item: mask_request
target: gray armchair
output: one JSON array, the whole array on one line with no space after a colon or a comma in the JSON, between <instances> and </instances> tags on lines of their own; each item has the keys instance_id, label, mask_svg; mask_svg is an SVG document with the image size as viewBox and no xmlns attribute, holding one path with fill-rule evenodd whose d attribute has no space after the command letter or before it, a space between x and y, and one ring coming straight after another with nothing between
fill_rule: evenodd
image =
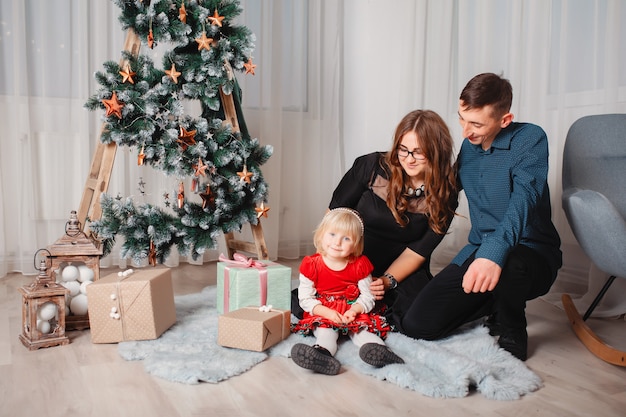
<instances>
[{"instance_id":1,"label":"gray armchair","mask_svg":"<svg viewBox=\"0 0 626 417\"><path fill-rule=\"evenodd\" d=\"M595 265L610 276L582 318L567 293L562 296L563 305L574 330L577 336L590 351L600 358L615 365L626 366L626 352L613 348L602 341L585 322L592 313L615 279L619 277L626 277L626 114L606 114L582 117L572 124L567 134L563 157L562 184L562 205L572 230L579 244Z\"/></svg>"}]
</instances>

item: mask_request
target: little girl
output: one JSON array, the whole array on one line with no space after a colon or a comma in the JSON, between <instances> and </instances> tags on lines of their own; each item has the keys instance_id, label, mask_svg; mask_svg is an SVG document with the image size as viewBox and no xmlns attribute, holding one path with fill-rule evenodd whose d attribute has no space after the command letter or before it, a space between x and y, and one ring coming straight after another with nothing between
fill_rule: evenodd
<instances>
[{"instance_id":1,"label":"little girl","mask_svg":"<svg viewBox=\"0 0 626 417\"><path fill-rule=\"evenodd\" d=\"M303 317L291 331L307 335L312 333L316 338L316 344L312 346L301 343L294 345L291 351L291 358L299 366L323 374L334 375L339 372L341 364L334 356L337 350L337 342L339 335L348 335L355 344L360 347L359 356L365 362L376 367L405 362L384 344L383 340L390 328L383 317L373 314L368 314L374 306L375 301L370 289L372 265L368 258L362 255L364 226L361 217L355 210L341 207L328 211L315 231L314 242L317 254L303 258L300 268L298 295L299 303L304 311Z\"/></svg>"}]
</instances>

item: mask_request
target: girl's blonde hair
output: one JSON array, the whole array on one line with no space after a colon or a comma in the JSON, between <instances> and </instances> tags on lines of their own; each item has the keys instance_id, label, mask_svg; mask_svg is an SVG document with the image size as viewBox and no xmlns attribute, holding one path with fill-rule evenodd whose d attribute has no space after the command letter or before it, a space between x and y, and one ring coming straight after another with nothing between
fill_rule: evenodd
<instances>
[{"instance_id":1,"label":"girl's blonde hair","mask_svg":"<svg viewBox=\"0 0 626 417\"><path fill-rule=\"evenodd\" d=\"M327 212L314 232L314 243L317 253L324 254L322 243L323 237L327 230L331 228L338 232L343 233L351 237L354 243L353 252L351 256L351 260L357 258L363 254L364 242L363 236L364 232L364 224L362 219L358 212L350 208L338 207Z\"/></svg>"}]
</instances>

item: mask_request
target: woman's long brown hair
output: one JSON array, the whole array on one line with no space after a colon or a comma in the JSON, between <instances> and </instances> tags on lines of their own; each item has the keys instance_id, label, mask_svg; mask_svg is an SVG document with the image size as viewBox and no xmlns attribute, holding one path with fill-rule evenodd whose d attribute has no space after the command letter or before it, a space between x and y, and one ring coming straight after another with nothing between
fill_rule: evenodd
<instances>
[{"instance_id":1,"label":"woman's long brown hair","mask_svg":"<svg viewBox=\"0 0 626 417\"><path fill-rule=\"evenodd\" d=\"M427 160L428 164L425 174L425 195L426 213L430 227L438 234L444 234L454 214L454 207L450 203L457 198L456 176L453 161L454 144L447 125L438 114L430 110L415 110L406 115L400 122L396 129L392 148L386 155L385 159L389 170L389 187L386 203L398 224L404 226L408 223L405 214L408 207L408 200L404 194L408 181L408 177L400 164L397 152L404 134L412 131L416 133L420 149Z\"/></svg>"}]
</instances>

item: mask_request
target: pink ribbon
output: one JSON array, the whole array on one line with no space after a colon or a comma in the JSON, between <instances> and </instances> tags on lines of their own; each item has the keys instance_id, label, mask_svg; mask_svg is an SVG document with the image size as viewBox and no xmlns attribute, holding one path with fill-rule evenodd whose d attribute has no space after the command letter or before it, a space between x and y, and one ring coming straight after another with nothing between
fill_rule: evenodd
<instances>
[{"instance_id":1,"label":"pink ribbon","mask_svg":"<svg viewBox=\"0 0 626 417\"><path fill-rule=\"evenodd\" d=\"M243 268L254 268L259 270L260 298L260 305L265 305L267 302L267 279L268 273L266 268L268 264L263 263L238 253L235 253L232 260L226 257L222 254L220 254L218 260L227 264L224 271L224 313L229 312L229 301L230 297L229 284L229 273L230 267Z\"/></svg>"}]
</instances>

